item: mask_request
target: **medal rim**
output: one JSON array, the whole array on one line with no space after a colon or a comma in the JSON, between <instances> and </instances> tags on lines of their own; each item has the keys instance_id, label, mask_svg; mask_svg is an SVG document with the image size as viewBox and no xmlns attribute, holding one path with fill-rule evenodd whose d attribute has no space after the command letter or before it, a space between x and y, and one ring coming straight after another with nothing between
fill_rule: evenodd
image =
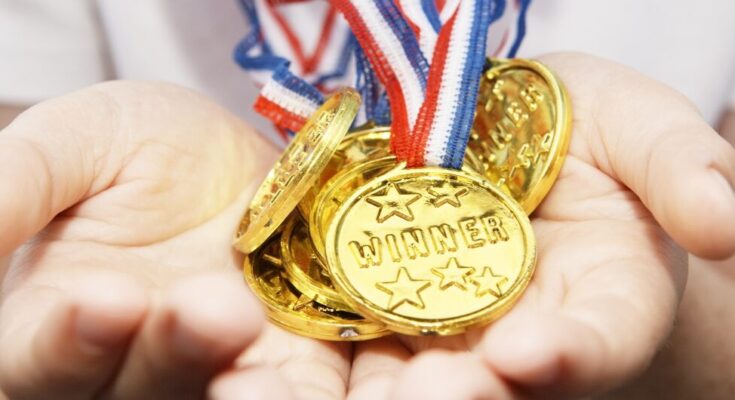
<instances>
[{"instance_id":1,"label":"medal rim","mask_svg":"<svg viewBox=\"0 0 735 400\"><path fill-rule=\"evenodd\" d=\"M280 237L281 257L283 268L287 275L292 285L300 292L318 303L331 308L347 312L356 313L355 310L346 303L335 289L311 277L301 268L293 257L291 244L292 236L299 223L303 224L308 234L309 232L308 226L300 217L300 215L292 215L284 224L284 229ZM320 262L312 243L313 254L319 264L326 270L328 269Z\"/></svg>"},{"instance_id":2,"label":"medal rim","mask_svg":"<svg viewBox=\"0 0 735 400\"><path fill-rule=\"evenodd\" d=\"M254 194L248 209L241 219L241 225L236 233L233 245L236 249L246 254L253 252L269 238L287 218L309 188L317 178L335 152L357 114L361 102L359 94L353 89L346 88L334 94L313 114L284 151L276 165L266 176ZM258 198L258 192L268 184L280 163L298 148L304 142L297 139L301 135L307 135L306 127L315 125L321 116L331 111L335 113L333 120L326 126L313 150L309 156L309 161L305 167L295 172L295 178L291 183L284 186L284 193L279 197L278 204L272 205L261 213L261 217L255 221L249 221L247 227L241 227L249 217L252 201ZM266 219L265 214L270 214Z\"/></svg>"},{"instance_id":3,"label":"medal rim","mask_svg":"<svg viewBox=\"0 0 735 400\"><path fill-rule=\"evenodd\" d=\"M373 339L392 334L385 326L379 322L367 319L350 320L318 310L318 315L324 315L324 319L316 318L284 305L273 299L259 283L254 271L254 258L258 257L262 248L270 243L266 240L266 244L254 252L243 257L243 275L248 286L265 307L265 314L271 323L292 333L320 340L345 342L354 341L361 341ZM352 330L360 333L356 336L340 336L346 330ZM277 241L281 238L272 238L268 240ZM280 250L280 242L276 247ZM285 279L282 275L279 279Z\"/></svg>"}]
</instances>

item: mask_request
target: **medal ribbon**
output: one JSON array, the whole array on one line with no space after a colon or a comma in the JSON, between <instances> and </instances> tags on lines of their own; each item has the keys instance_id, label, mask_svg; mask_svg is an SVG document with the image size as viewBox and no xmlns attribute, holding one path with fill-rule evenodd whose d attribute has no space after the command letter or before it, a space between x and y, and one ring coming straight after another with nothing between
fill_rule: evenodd
<instances>
[{"instance_id":1,"label":"medal ribbon","mask_svg":"<svg viewBox=\"0 0 735 400\"><path fill-rule=\"evenodd\" d=\"M398 159L407 162L410 167L433 165L449 168L461 168L476 104L478 86L484 63L489 25L504 13L505 0L460 0L450 17L439 30L433 51L429 70L414 67L425 62L424 52L415 51L418 41L415 36L410 38L404 33L411 26L390 0L332 0L332 4L342 12L388 93L393 121L392 125L391 148ZM411 72L417 75L415 80L422 83L423 91L418 92L405 77L411 77ZM429 28L426 22L410 23L421 38L421 31ZM403 12L417 9L405 1ZM403 40L400 46L396 46L395 40Z\"/></svg>"},{"instance_id":2,"label":"medal ribbon","mask_svg":"<svg viewBox=\"0 0 735 400\"><path fill-rule=\"evenodd\" d=\"M275 10L273 2L264 0L241 0L240 3L251 26L251 31L243 38L235 49L234 58L241 67L248 71L261 88L261 92L254 105L255 110L271 120L278 127L290 132L297 131L324 101L324 96L318 88L343 80L347 73L352 54L358 45L347 29L335 30L336 16L334 10L328 10L315 52L309 57L305 56L302 46L297 37L290 29L284 17ZM258 10L267 11L267 16L275 22L276 27L282 29L283 43L268 43ZM335 66L328 66L322 60L328 46L341 43L342 47ZM291 64L289 60L281 56L286 51L294 54L304 74L310 74L309 81L291 72L289 68ZM280 52L274 49L275 44L280 48Z\"/></svg>"},{"instance_id":3,"label":"medal ribbon","mask_svg":"<svg viewBox=\"0 0 735 400\"><path fill-rule=\"evenodd\" d=\"M531 0L514 0L509 8L517 15L516 29L494 26L488 42L488 26L504 13L505 0L330 0L332 6L344 15L354 34L350 34L340 16L335 17L332 9L327 12L316 48L310 57L305 54L297 36L289 27L287 20L273 7L286 3L308 3L310 0L239 0L252 28L235 49L235 59L263 88L255 104L256 110L290 133L297 131L324 100L324 94L355 79L349 85L357 88L363 98L363 109L359 121L371 120L382 125L392 122L391 148L399 159L407 161L410 166L433 165L460 168L473 116L479 80L486 54L514 56L525 31L525 12ZM292 73L289 69L290 63L282 54L290 54L295 58L303 76ZM342 46L337 55L332 51L329 55L332 63L321 60L332 46ZM516 19L512 11L502 18L506 24ZM267 30L260 24L264 17L268 21ZM273 42L267 40L275 28L281 28L273 34ZM300 12L288 7L283 12Z\"/></svg>"},{"instance_id":4,"label":"medal ribbon","mask_svg":"<svg viewBox=\"0 0 735 400\"><path fill-rule=\"evenodd\" d=\"M393 130L400 132L410 132L417 119L426 88L428 71L428 64L422 53L414 33L396 5L391 1L378 1L370 0L354 1L332 0L332 4L341 11L349 23L353 33L359 42L377 77L383 83L389 99ZM391 147L394 152L401 146L406 146L401 140L408 140L406 135L392 135Z\"/></svg>"}]
</instances>

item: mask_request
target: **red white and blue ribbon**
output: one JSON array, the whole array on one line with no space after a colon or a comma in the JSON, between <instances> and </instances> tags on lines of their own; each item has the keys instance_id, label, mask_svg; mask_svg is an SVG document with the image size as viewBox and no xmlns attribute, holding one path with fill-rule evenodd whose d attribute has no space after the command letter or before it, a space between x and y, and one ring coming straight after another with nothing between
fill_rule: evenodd
<instances>
[{"instance_id":1,"label":"red white and blue ribbon","mask_svg":"<svg viewBox=\"0 0 735 400\"><path fill-rule=\"evenodd\" d=\"M419 117L421 122L412 134L411 143L408 148L400 150L399 158L405 159L410 166L437 165L449 168L461 168L466 147L475 111L479 84L486 57L487 32L491 23L503 14L505 2L495 0L462 0L453 15L440 30L433 56L426 98Z\"/></svg>"},{"instance_id":2,"label":"red white and blue ribbon","mask_svg":"<svg viewBox=\"0 0 735 400\"><path fill-rule=\"evenodd\" d=\"M428 25L414 22L411 28L406 18L395 18L410 10L406 1L400 11L389 8L394 2L387 0L332 0L332 4L343 13L380 79L386 87L393 117L391 142L392 150L399 160L406 161L410 167L434 165L450 168L461 168L463 158L474 114L479 81L485 61L487 35L490 24L502 15L505 7L505 0L462 0L457 3L450 17L439 29L431 58L431 66L426 77L416 77L416 81L426 81L423 93L407 92L412 88L404 81L411 78L409 71L418 75L426 70L407 67L419 64L409 59L425 60L424 54L414 51L418 40L408 38L400 47L394 44L406 29L411 29L421 37L421 28ZM416 103L420 103L418 114L410 113L416 108Z\"/></svg>"},{"instance_id":3,"label":"red white and blue ribbon","mask_svg":"<svg viewBox=\"0 0 735 400\"><path fill-rule=\"evenodd\" d=\"M323 93L355 81L349 76L350 64L357 45L343 19L332 10L327 9L321 32L311 56L306 56L299 36L291 30L291 26L285 16L280 13L272 2L265 0L241 0L240 4L250 25L251 30L236 47L234 56L239 65L249 72L256 84L261 87L261 93L254 105L255 110L274 122L284 136L299 129L324 100ZM302 4L290 4L292 13L297 12L303 15L304 9Z\"/></svg>"},{"instance_id":4,"label":"red white and blue ribbon","mask_svg":"<svg viewBox=\"0 0 735 400\"><path fill-rule=\"evenodd\" d=\"M253 30L237 47L235 57L242 67L263 84L261 96L256 103L256 109L287 130L295 131L323 101L323 95L340 86L356 86L363 97L362 117L380 124L392 123L391 148L399 159L407 161L410 166L437 165L452 168L460 168L474 112L478 84L486 56L514 56L525 32L525 16L530 0L511 0L507 7L505 0L333 0L329 2L308 0L240 0ZM326 10L323 26L311 57L307 56L298 40L299 35L289 30L289 12L295 12L304 20L304 7L310 6ZM301 3L298 10L290 4L276 14L274 3ZM329 4L343 13L336 18ZM295 60L291 67L287 59Z\"/></svg>"},{"instance_id":5,"label":"red white and blue ribbon","mask_svg":"<svg viewBox=\"0 0 735 400\"><path fill-rule=\"evenodd\" d=\"M424 57L414 32L403 17L399 8L391 1L376 1L370 0L356 1L332 0L332 4L340 10L347 20L365 55L369 60L377 77L385 87L390 104L393 132L411 132L418 116L425 95L428 71L428 62ZM408 138L404 135L392 134L391 145L394 152Z\"/></svg>"}]
</instances>

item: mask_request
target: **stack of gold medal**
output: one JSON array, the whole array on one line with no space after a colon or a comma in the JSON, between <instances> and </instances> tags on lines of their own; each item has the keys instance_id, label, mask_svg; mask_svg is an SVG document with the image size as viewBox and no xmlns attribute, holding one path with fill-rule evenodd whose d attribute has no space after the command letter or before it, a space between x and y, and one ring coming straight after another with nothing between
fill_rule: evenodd
<instances>
[{"instance_id":1,"label":"stack of gold medal","mask_svg":"<svg viewBox=\"0 0 735 400\"><path fill-rule=\"evenodd\" d=\"M559 174L569 142L571 118L567 96L555 76L537 61L517 60L495 60L482 78L476 114L462 170L452 170L435 167L407 168L391 155L389 127L366 126L347 133L360 105L359 95L348 89L331 96L297 134L254 197L237 233L235 247L246 254L243 273L252 290L264 303L272 323L297 334L327 340L364 340L396 332L415 335L452 335L497 319L517 301L533 275L536 259L535 239L528 215L541 203Z\"/></svg>"}]
</instances>

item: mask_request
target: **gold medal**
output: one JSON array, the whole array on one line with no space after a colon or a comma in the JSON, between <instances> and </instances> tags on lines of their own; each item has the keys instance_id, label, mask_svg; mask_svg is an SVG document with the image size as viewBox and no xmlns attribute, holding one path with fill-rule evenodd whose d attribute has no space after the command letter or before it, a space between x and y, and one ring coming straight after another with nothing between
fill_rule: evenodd
<instances>
[{"instance_id":1,"label":"gold medal","mask_svg":"<svg viewBox=\"0 0 735 400\"><path fill-rule=\"evenodd\" d=\"M255 194L248 210L243 218L235 239L234 246L245 254L253 251L274 233L317 179L333 155L357 113L360 103L360 97L354 90L344 89L331 97L316 111L294 138L280 159Z\"/></svg>"},{"instance_id":2,"label":"gold medal","mask_svg":"<svg viewBox=\"0 0 735 400\"><path fill-rule=\"evenodd\" d=\"M300 212L303 218L308 220L314 203L319 192L332 177L348 166L366 160L384 157L390 155L389 139L390 135L390 127L367 125L347 134L335 153L322 172L319 178L311 188L302 198L298 206Z\"/></svg>"},{"instance_id":3,"label":"gold medal","mask_svg":"<svg viewBox=\"0 0 735 400\"><path fill-rule=\"evenodd\" d=\"M531 60L514 59L510 60L492 60L494 66L485 73L481 80L476 113L467 150L481 158L486 177L519 202L525 211L530 214L541 202L551 188L561 169L567 150L571 133L571 109L568 98L559 80L543 64Z\"/></svg>"},{"instance_id":4,"label":"gold medal","mask_svg":"<svg viewBox=\"0 0 735 400\"><path fill-rule=\"evenodd\" d=\"M303 197L298 207L301 214L306 220L310 219L311 211L318 195L332 177L354 164L369 160L377 159L390 156L390 127L376 126L369 124L346 135L338 150L327 165L316 184ZM479 156L468 150L465 154L464 165L476 171L482 171L484 167Z\"/></svg>"},{"instance_id":5,"label":"gold medal","mask_svg":"<svg viewBox=\"0 0 735 400\"><path fill-rule=\"evenodd\" d=\"M300 293L318 303L337 310L346 311L352 311L352 308L348 306L334 288L330 277L316 256L309 235L308 228L298 215L293 215L286 223L281 239L281 251L284 269L289 280Z\"/></svg>"},{"instance_id":6,"label":"gold medal","mask_svg":"<svg viewBox=\"0 0 735 400\"><path fill-rule=\"evenodd\" d=\"M325 244L329 226L335 214L344 201L354 192L370 180L397 166L395 158L391 156L380 158L356 164L336 175L319 193L309 219L309 231L315 253L320 260L326 262Z\"/></svg>"},{"instance_id":7,"label":"gold medal","mask_svg":"<svg viewBox=\"0 0 735 400\"><path fill-rule=\"evenodd\" d=\"M365 184L342 204L330 225L326 241L328 263L333 281L348 302L364 316L386 323L390 330L413 335L454 334L498 318L519 298L532 276L535 260L535 241L528 217L514 201L480 176L467 172L435 168L396 169Z\"/></svg>"},{"instance_id":8,"label":"gold medal","mask_svg":"<svg viewBox=\"0 0 735 400\"><path fill-rule=\"evenodd\" d=\"M386 155L381 158L366 160L352 165L346 164L347 169L337 174L322 187L313 203L312 209L309 219L309 230L314 249L317 256L322 262L326 263L325 242L329 226L338 208L351 194L370 180L393 168L397 167L395 157L389 155L386 147L386 153L376 153ZM466 170L474 171L470 157L465 157ZM385 144L387 147L387 136Z\"/></svg>"},{"instance_id":9,"label":"gold medal","mask_svg":"<svg viewBox=\"0 0 735 400\"><path fill-rule=\"evenodd\" d=\"M390 333L382 324L367 320L353 313L337 311L313 302L310 298L302 295L284 278L280 253L280 244L278 238L274 238L262 246L255 252L245 257L244 273L246 280L253 291L266 306L266 314L271 322L282 328L300 335L323 340L342 341L356 341L376 338Z\"/></svg>"}]
</instances>

